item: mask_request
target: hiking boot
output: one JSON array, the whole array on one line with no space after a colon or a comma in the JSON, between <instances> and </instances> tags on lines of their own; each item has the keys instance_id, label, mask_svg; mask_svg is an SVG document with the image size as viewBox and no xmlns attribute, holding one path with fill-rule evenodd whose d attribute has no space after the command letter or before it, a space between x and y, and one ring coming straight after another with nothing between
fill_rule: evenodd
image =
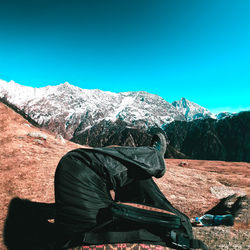
<instances>
[{"instance_id":1,"label":"hiking boot","mask_svg":"<svg viewBox=\"0 0 250 250\"><path fill-rule=\"evenodd\" d=\"M164 155L166 151L167 144L165 136L161 133L158 133L154 135L152 139L151 144L150 146L154 148L158 151L159 151L163 158L164 158Z\"/></svg>"}]
</instances>

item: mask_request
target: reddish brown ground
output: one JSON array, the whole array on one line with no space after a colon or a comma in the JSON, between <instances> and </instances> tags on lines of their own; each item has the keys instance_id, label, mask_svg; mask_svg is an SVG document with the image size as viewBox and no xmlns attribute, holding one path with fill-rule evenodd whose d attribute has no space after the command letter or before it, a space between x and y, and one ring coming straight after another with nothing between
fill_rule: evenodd
<instances>
[{"instance_id":1,"label":"reddish brown ground","mask_svg":"<svg viewBox=\"0 0 250 250\"><path fill-rule=\"evenodd\" d=\"M19 115L9 108L0 103L0 188L0 229L0 249L5 249L2 240L2 231L7 213L10 200L16 196L34 201L45 202L54 202L54 173L57 165L61 157L68 151L82 146L73 143L68 141L64 144L51 133L42 129L37 128L31 125ZM250 164L242 162L205 161L197 160L166 159L167 170L165 176L156 180L166 197L180 210L192 217L200 215L216 204L221 198L233 193L244 194L250 194L249 182L250 170ZM36 132L47 136L47 139L32 137L27 134L32 132ZM247 217L238 227L248 226Z\"/></svg>"}]
</instances>

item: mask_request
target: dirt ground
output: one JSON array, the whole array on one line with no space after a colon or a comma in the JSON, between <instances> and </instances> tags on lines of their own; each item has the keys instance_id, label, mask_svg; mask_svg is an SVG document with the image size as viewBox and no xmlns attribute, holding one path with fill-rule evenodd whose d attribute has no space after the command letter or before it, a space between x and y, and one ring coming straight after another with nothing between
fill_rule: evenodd
<instances>
[{"instance_id":1,"label":"dirt ground","mask_svg":"<svg viewBox=\"0 0 250 250\"><path fill-rule=\"evenodd\" d=\"M232 227L200 228L195 228L194 232L198 239L202 239L209 247L209 249L250 249L249 224L250 164L242 162L203 161L198 160L166 159L166 164L167 170L164 176L156 181L162 191L174 206L192 218L203 214L218 203L220 199L229 195L234 194L241 196L247 195L248 199L244 204L244 208L241 213L236 219L236 224ZM64 140L45 130L35 127L30 124L22 117L6 106L0 103L0 191L0 207L1 211L0 216L0 249L6 249L3 243L3 232L4 224L7 214L10 201L15 197L26 199L33 201L50 203L54 202L54 175L56 167L60 159L66 152L83 146Z\"/></svg>"}]
</instances>

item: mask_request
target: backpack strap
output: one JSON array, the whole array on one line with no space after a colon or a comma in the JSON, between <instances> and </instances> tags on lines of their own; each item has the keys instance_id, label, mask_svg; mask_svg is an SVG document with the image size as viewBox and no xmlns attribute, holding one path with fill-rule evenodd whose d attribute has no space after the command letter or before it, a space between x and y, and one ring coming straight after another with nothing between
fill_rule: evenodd
<instances>
[{"instance_id":1,"label":"backpack strap","mask_svg":"<svg viewBox=\"0 0 250 250\"><path fill-rule=\"evenodd\" d=\"M160 229L161 228L165 229L170 231L170 229L177 229L181 227L181 218L175 214L171 212L139 204L131 203L113 203L109 208L111 212L111 214L113 221L121 221L123 220L142 224L146 225L155 226Z\"/></svg>"},{"instance_id":2,"label":"backpack strap","mask_svg":"<svg viewBox=\"0 0 250 250\"><path fill-rule=\"evenodd\" d=\"M111 232L93 233L89 232L84 234L82 238L82 244L87 245L100 244L100 243L104 244L123 243L150 243L154 243L157 245L166 245L166 241L170 238L166 235L164 239L157 235L152 233L145 229L138 230L125 232ZM170 237L172 242L168 242L178 249L199 249L208 250L207 246L201 241L196 239L191 239L183 234L177 233L175 231L171 231Z\"/></svg>"},{"instance_id":3,"label":"backpack strap","mask_svg":"<svg viewBox=\"0 0 250 250\"><path fill-rule=\"evenodd\" d=\"M92 232L80 233L63 242L58 249L67 249L72 248L78 246L97 245L101 244L105 244L128 243L143 243L147 244L152 243L156 245L166 245L165 241L160 237L152 233L145 229L138 229L140 230L126 231L122 231L114 232L116 231L98 232Z\"/></svg>"},{"instance_id":4,"label":"backpack strap","mask_svg":"<svg viewBox=\"0 0 250 250\"><path fill-rule=\"evenodd\" d=\"M134 243L139 242L137 243L144 242L151 242L164 243L163 239L160 237L156 235L149 232L148 230L144 229L140 229L138 230L123 232L104 232L96 233L88 232L83 235L83 237L82 241L85 245L88 244L100 244L100 242L104 244L121 243Z\"/></svg>"}]
</instances>

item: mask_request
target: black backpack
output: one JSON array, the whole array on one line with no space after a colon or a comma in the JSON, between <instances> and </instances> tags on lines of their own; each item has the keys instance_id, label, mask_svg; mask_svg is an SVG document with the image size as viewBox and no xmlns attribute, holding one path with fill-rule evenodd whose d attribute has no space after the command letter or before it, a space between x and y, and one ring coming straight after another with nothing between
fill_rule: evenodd
<instances>
[{"instance_id":1,"label":"black backpack","mask_svg":"<svg viewBox=\"0 0 250 250\"><path fill-rule=\"evenodd\" d=\"M176 249L202 249L207 250L208 248L203 242L192 237L192 232L188 232L186 228L183 225L183 221L181 217L172 212L138 204L115 203L103 210L99 217L99 225L94 228L89 232L84 233L77 236L67 244L66 248L73 246L86 245L106 244L123 243L140 243L161 245Z\"/></svg>"}]
</instances>

